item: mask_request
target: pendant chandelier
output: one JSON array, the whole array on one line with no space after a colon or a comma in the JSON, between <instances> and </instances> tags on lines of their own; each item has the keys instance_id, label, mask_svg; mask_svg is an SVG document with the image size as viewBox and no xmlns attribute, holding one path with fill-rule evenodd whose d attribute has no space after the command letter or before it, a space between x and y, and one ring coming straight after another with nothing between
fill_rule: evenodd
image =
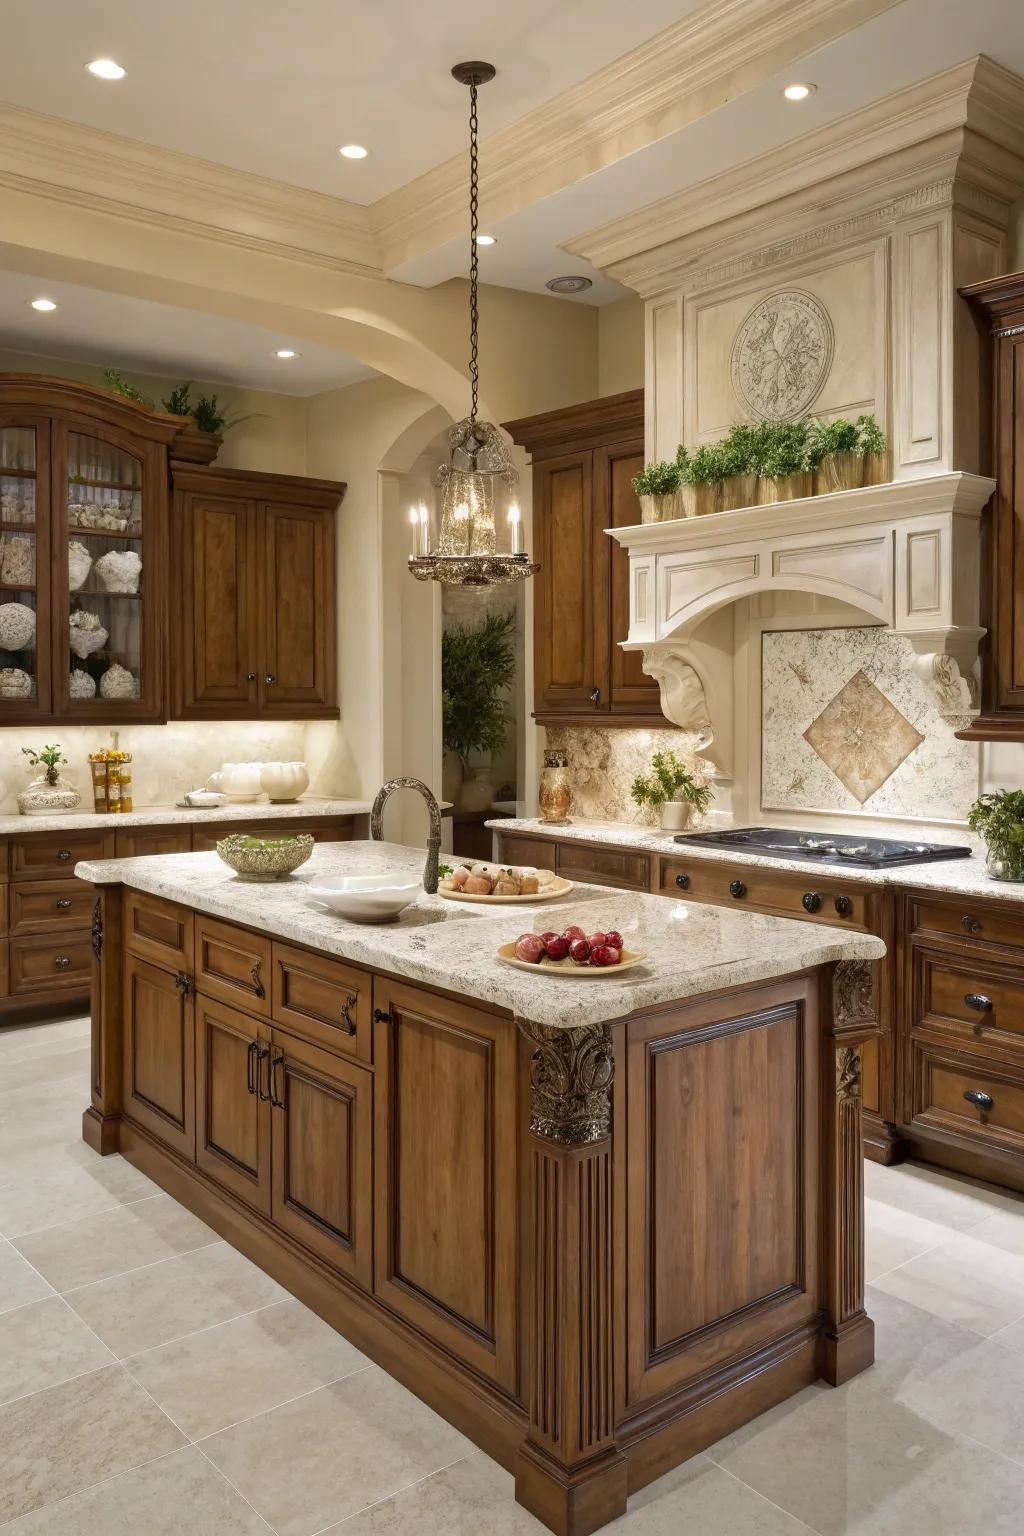
<instances>
[{"instance_id":1,"label":"pendant chandelier","mask_svg":"<svg viewBox=\"0 0 1024 1536\"><path fill-rule=\"evenodd\" d=\"M440 493L440 534L433 548L428 509L423 503L411 510L414 550L408 565L415 578L462 586L500 585L531 576L539 569L522 550L520 512L515 496L518 477L498 428L477 418L479 387L478 334L478 87L494 78L495 68L487 63L477 61L458 64L452 70L453 77L470 89L470 360L471 408L469 416L449 428L449 459L438 467L433 480ZM499 548L498 530L500 514L507 534L506 547Z\"/></svg>"}]
</instances>

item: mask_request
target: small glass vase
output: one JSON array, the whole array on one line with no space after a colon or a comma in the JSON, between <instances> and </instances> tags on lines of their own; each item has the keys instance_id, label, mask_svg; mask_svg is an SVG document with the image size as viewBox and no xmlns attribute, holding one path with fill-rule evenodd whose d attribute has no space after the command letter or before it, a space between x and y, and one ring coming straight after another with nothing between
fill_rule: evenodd
<instances>
[{"instance_id":1,"label":"small glass vase","mask_svg":"<svg viewBox=\"0 0 1024 1536\"><path fill-rule=\"evenodd\" d=\"M540 821L550 825L566 825L569 821L569 815L572 805L572 794L568 770L568 760L565 754L556 750L549 750L544 752L544 764L539 787L539 805Z\"/></svg>"},{"instance_id":2,"label":"small glass vase","mask_svg":"<svg viewBox=\"0 0 1024 1536\"><path fill-rule=\"evenodd\" d=\"M54 815L74 811L81 802L81 795L70 783L59 774L51 781L45 773L33 779L17 796L19 811L22 815Z\"/></svg>"},{"instance_id":3,"label":"small glass vase","mask_svg":"<svg viewBox=\"0 0 1024 1536\"><path fill-rule=\"evenodd\" d=\"M986 870L990 878L1007 882L1024 883L1024 860L1015 862L1009 860L998 854L990 848L986 860Z\"/></svg>"}]
</instances>

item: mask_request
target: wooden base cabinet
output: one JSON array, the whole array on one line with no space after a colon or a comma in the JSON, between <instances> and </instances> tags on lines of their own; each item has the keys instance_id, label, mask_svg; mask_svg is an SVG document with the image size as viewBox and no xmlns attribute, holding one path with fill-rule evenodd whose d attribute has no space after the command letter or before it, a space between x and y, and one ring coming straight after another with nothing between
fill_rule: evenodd
<instances>
[{"instance_id":1,"label":"wooden base cabinet","mask_svg":"<svg viewBox=\"0 0 1024 1536\"><path fill-rule=\"evenodd\" d=\"M271 1209L271 1097L269 1085L270 1033L268 1027L237 1010L199 993L195 1005L195 1034L196 1165L225 1189L269 1216Z\"/></svg>"},{"instance_id":2,"label":"wooden base cabinet","mask_svg":"<svg viewBox=\"0 0 1024 1536\"><path fill-rule=\"evenodd\" d=\"M124 963L124 1110L161 1143L189 1160L195 1159L195 1035L194 990L190 977L158 967L127 952Z\"/></svg>"}]
</instances>

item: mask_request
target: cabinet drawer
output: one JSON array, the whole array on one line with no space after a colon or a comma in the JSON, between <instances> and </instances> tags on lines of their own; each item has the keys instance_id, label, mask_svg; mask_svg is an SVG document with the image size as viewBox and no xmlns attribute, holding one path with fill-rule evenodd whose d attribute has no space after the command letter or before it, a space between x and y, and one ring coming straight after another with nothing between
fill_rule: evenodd
<instances>
[{"instance_id":1,"label":"cabinet drawer","mask_svg":"<svg viewBox=\"0 0 1024 1536\"><path fill-rule=\"evenodd\" d=\"M560 844L556 845L556 872L564 878L647 892L650 887L650 859L648 855L578 843Z\"/></svg>"},{"instance_id":2,"label":"cabinet drawer","mask_svg":"<svg viewBox=\"0 0 1024 1536\"><path fill-rule=\"evenodd\" d=\"M194 914L188 909L168 901L129 889L125 894L124 927L125 945L128 951L142 958L176 971L192 972Z\"/></svg>"},{"instance_id":3,"label":"cabinet drawer","mask_svg":"<svg viewBox=\"0 0 1024 1536\"><path fill-rule=\"evenodd\" d=\"M115 832L115 850L117 858L186 852L191 851L191 835L190 830L170 827L119 831Z\"/></svg>"},{"instance_id":4,"label":"cabinet drawer","mask_svg":"<svg viewBox=\"0 0 1024 1536\"><path fill-rule=\"evenodd\" d=\"M13 880L23 880L49 878L65 878L72 873L77 862L84 860L96 860L112 857L114 852L114 838L111 832L92 829L53 835L49 834L11 839L11 867Z\"/></svg>"},{"instance_id":5,"label":"cabinet drawer","mask_svg":"<svg viewBox=\"0 0 1024 1536\"><path fill-rule=\"evenodd\" d=\"M866 928L868 924L867 902L864 893L812 875L787 880L760 869L731 864L712 864L681 859L663 858L660 865L659 888L660 894L681 896L687 899L746 907L770 913L856 928Z\"/></svg>"},{"instance_id":6,"label":"cabinet drawer","mask_svg":"<svg viewBox=\"0 0 1024 1536\"><path fill-rule=\"evenodd\" d=\"M85 994L89 989L91 978L91 947L89 931L78 930L65 936L48 934L10 939L10 996L16 996L55 991Z\"/></svg>"},{"instance_id":7,"label":"cabinet drawer","mask_svg":"<svg viewBox=\"0 0 1024 1536\"><path fill-rule=\"evenodd\" d=\"M37 933L72 927L83 928L90 923L95 897L93 889L77 879L63 880L24 881L12 886L10 894L10 930L13 935Z\"/></svg>"},{"instance_id":8,"label":"cabinet drawer","mask_svg":"<svg viewBox=\"0 0 1024 1536\"><path fill-rule=\"evenodd\" d=\"M497 834L498 862L506 865L525 866L555 871L557 845L551 841L508 833Z\"/></svg>"},{"instance_id":9,"label":"cabinet drawer","mask_svg":"<svg viewBox=\"0 0 1024 1536\"><path fill-rule=\"evenodd\" d=\"M195 918L195 978L199 991L256 1015L269 1017L270 1011L271 939L247 931L239 927L197 914Z\"/></svg>"},{"instance_id":10,"label":"cabinet drawer","mask_svg":"<svg viewBox=\"0 0 1024 1536\"><path fill-rule=\"evenodd\" d=\"M341 1051L367 1061L371 1058L371 979L366 973L343 963L278 943L273 943L272 1014L274 1021L289 1026L329 1049Z\"/></svg>"},{"instance_id":11,"label":"cabinet drawer","mask_svg":"<svg viewBox=\"0 0 1024 1536\"><path fill-rule=\"evenodd\" d=\"M998 966L981 966L969 958L960 963L958 957L942 955L924 955L917 953L917 1021L929 1029L938 1029L966 1040L978 1041L1024 1052L1024 972Z\"/></svg>"},{"instance_id":12,"label":"cabinet drawer","mask_svg":"<svg viewBox=\"0 0 1024 1536\"><path fill-rule=\"evenodd\" d=\"M914 1043L912 1122L922 1127L954 1133L985 1145L991 1150L1016 1153L1024 1153L1024 1080L1011 1069L983 1060L974 1062L968 1058ZM965 1097L968 1093L980 1096L980 1104Z\"/></svg>"},{"instance_id":13,"label":"cabinet drawer","mask_svg":"<svg viewBox=\"0 0 1024 1536\"><path fill-rule=\"evenodd\" d=\"M1024 910L995 911L952 901L940 903L914 901L912 908L912 927L914 932L921 933L931 932L955 936L961 939L972 939L1024 949Z\"/></svg>"}]
</instances>

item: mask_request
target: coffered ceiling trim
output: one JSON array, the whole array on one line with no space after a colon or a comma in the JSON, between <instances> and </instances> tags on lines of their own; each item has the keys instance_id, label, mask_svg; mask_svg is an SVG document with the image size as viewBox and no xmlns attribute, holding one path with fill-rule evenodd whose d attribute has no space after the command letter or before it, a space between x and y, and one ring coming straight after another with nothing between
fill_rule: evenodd
<instances>
[{"instance_id":1,"label":"coffered ceiling trim","mask_svg":"<svg viewBox=\"0 0 1024 1536\"><path fill-rule=\"evenodd\" d=\"M647 296L683 282L688 289L703 282L720 261L745 262L775 238L784 239L798 220L803 242L816 238L812 226L828 227L840 205L845 219L868 215L905 197L921 197L922 181L945 185L952 199L954 175L976 211L1005 226L1011 201L1018 196L1024 169L1024 79L979 55L727 171L568 241L565 247Z\"/></svg>"}]
</instances>

